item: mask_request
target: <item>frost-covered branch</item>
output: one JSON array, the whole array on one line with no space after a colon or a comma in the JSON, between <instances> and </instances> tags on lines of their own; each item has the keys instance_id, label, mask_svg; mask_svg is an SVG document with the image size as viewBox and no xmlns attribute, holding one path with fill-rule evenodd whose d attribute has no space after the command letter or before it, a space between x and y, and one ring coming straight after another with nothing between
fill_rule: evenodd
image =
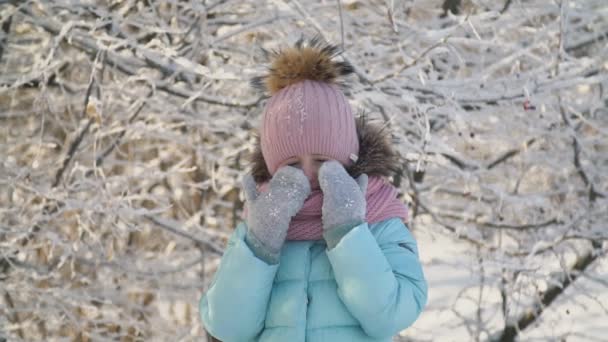
<instances>
[{"instance_id":1,"label":"frost-covered branch","mask_svg":"<svg viewBox=\"0 0 608 342\"><path fill-rule=\"evenodd\" d=\"M573 282L594 262L604 254L598 249L601 245L598 243L593 243L593 249L580 257L576 261L572 267L557 279L553 281L555 285L550 286L547 290L540 294L538 301L534 303L533 308L526 311L512 324L507 325L505 329L495 340L502 342L515 341L519 332L525 329L537 320L544 310L555 301L557 297L564 293Z\"/></svg>"},{"instance_id":2,"label":"frost-covered branch","mask_svg":"<svg viewBox=\"0 0 608 342\"><path fill-rule=\"evenodd\" d=\"M0 285L0 340L20 341L66 339L198 340L206 335L197 318L197 301L212 279L227 240L242 216L240 186L265 100L248 87L249 79L265 71L259 48L271 50L317 34L344 49L341 57L354 65L356 72L346 92L356 112L363 112L390 130L403 163L403 174L392 179L411 208L408 228L415 234L433 295L422 317L400 338L411 340L487 340L516 331L518 338L544 340L564 336L596 337L579 311L563 317L564 305L594 313L605 311L605 263L608 180L607 51L608 14L604 0L550 2L531 0L523 4L510 1L394 1L380 4L361 1L129 1L97 2L0 0Z\"/></svg>"}]
</instances>

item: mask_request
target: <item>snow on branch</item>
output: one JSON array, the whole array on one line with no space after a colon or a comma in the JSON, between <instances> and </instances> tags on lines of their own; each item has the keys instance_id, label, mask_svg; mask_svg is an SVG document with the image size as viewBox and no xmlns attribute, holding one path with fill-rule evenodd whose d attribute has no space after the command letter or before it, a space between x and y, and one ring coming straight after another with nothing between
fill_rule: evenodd
<instances>
[{"instance_id":1,"label":"snow on branch","mask_svg":"<svg viewBox=\"0 0 608 342\"><path fill-rule=\"evenodd\" d=\"M249 79L265 71L258 51L294 43L300 36L319 36L343 48L341 57L352 64L357 72L347 93L356 112L364 112L390 129L403 164L403 174L391 180L400 187L400 198L411 206L409 227L416 236L433 295L423 316L401 336L410 340L472 340L557 339L575 335L596 338L583 313L561 314L579 306L592 313L604 312L608 206L608 99L608 51L605 46L608 24L604 0L546 2L413 0L405 2L327 1L135 1L87 2L51 0L47 1L0 1L0 248L0 340L197 340L206 335L198 320L198 298L210 284L227 240L242 217L240 181L250 166L248 162L265 100L249 89Z\"/></svg>"}]
</instances>

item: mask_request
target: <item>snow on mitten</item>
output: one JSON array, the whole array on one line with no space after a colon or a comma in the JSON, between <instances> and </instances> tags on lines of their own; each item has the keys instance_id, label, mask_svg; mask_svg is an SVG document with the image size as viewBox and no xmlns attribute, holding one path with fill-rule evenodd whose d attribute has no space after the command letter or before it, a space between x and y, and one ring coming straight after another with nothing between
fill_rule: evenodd
<instances>
[{"instance_id":1,"label":"snow on mitten","mask_svg":"<svg viewBox=\"0 0 608 342\"><path fill-rule=\"evenodd\" d=\"M246 217L248 229L246 236L246 241L255 254L266 262L273 264L278 263L280 252L285 240L291 219L302 207L305 200L310 194L310 182L301 170L290 166L284 166L278 170L270 181L268 191L264 193L258 193L254 179L250 173L243 178L243 186L248 208L247 217Z\"/></svg>"},{"instance_id":2,"label":"snow on mitten","mask_svg":"<svg viewBox=\"0 0 608 342\"><path fill-rule=\"evenodd\" d=\"M356 180L350 176L339 162L334 160L323 163L319 170L319 182L323 195L322 216L323 228L324 232L323 235L330 249L336 246L342 237L348 233L351 229L365 221L366 213L366 201L365 196L368 183L368 176L365 174L360 175Z\"/></svg>"}]
</instances>

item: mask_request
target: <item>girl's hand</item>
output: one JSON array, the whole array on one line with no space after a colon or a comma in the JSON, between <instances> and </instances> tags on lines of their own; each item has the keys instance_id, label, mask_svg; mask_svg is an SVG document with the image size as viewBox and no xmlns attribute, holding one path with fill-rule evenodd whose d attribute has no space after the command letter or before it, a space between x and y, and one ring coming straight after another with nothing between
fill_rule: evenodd
<instances>
[{"instance_id":1,"label":"girl's hand","mask_svg":"<svg viewBox=\"0 0 608 342\"><path fill-rule=\"evenodd\" d=\"M269 183L269 190L263 194L258 193L254 179L250 174L246 175L243 180L243 187L248 207L247 217L248 233L253 234L252 244L261 243L271 255L278 255L284 243L291 219L302 207L305 200L310 194L310 182L301 170L290 166L284 166L277 171Z\"/></svg>"},{"instance_id":2,"label":"girl's hand","mask_svg":"<svg viewBox=\"0 0 608 342\"><path fill-rule=\"evenodd\" d=\"M319 183L324 196L322 208L322 214L323 228L325 232L338 228L351 228L364 222L366 214L366 201L365 196L368 183L368 176L365 174L360 175L356 181L350 176L339 162L333 160L323 163L319 170Z\"/></svg>"}]
</instances>

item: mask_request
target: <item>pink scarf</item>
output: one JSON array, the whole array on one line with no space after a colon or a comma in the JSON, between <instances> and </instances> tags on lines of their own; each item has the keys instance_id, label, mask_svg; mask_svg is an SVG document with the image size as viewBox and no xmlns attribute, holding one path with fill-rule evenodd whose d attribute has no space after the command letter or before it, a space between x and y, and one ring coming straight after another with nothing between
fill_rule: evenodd
<instances>
[{"instance_id":1,"label":"pink scarf","mask_svg":"<svg viewBox=\"0 0 608 342\"><path fill-rule=\"evenodd\" d=\"M400 218L404 221L408 221L408 210L406 205L397 198L397 189L380 177L370 177L366 194L367 207L366 220L369 223L376 223L387 219L396 217ZM321 240L323 231L321 216L322 212L323 194L321 190L314 190L306 200L302 208L291 221L287 236L287 240ZM265 191L267 184L263 184L260 188Z\"/></svg>"}]
</instances>

